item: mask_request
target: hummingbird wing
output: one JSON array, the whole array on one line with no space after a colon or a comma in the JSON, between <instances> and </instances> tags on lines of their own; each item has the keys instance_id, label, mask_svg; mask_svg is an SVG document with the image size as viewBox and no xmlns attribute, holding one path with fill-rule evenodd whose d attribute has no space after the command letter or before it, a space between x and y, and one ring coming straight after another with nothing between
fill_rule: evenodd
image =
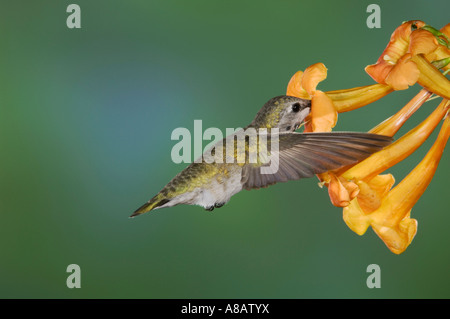
<instances>
[{"instance_id":1,"label":"hummingbird wing","mask_svg":"<svg viewBox=\"0 0 450 319\"><path fill-rule=\"evenodd\" d=\"M267 148L271 150L270 156L263 155L261 144L259 146L258 161L254 164L247 164L243 166L241 182L246 190L257 188L266 187L275 183L312 177L316 174L322 173L355 163L364 159L391 143L393 138L386 136L367 133L343 132L331 132L329 133L294 133L278 134L278 150L274 149L273 135L267 135ZM262 167L265 171L263 174Z\"/></svg>"}]
</instances>

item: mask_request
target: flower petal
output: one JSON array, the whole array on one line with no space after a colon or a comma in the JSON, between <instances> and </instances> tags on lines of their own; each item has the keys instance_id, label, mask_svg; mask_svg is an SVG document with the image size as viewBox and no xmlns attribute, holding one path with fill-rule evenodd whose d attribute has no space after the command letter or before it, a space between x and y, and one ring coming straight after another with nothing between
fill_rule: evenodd
<instances>
[{"instance_id":1,"label":"flower petal","mask_svg":"<svg viewBox=\"0 0 450 319\"><path fill-rule=\"evenodd\" d=\"M386 84L385 80L399 59L400 59L408 52L410 37L413 23L418 29L426 24L423 21L417 20L405 22L395 30L391 36L390 41L385 49L375 64L367 66L365 70L376 82Z\"/></svg>"},{"instance_id":2,"label":"flower petal","mask_svg":"<svg viewBox=\"0 0 450 319\"><path fill-rule=\"evenodd\" d=\"M297 71L291 78L288 84L286 95L291 96L293 96L301 98L310 99L310 97L308 94L301 85L303 76L303 71Z\"/></svg>"},{"instance_id":3,"label":"flower petal","mask_svg":"<svg viewBox=\"0 0 450 319\"><path fill-rule=\"evenodd\" d=\"M391 86L395 90L403 90L415 84L419 78L420 72L415 63L411 59L411 54L405 54L397 63L386 77L385 83Z\"/></svg>"},{"instance_id":4,"label":"flower petal","mask_svg":"<svg viewBox=\"0 0 450 319\"><path fill-rule=\"evenodd\" d=\"M343 208L343 219L344 221L350 229L359 235L363 235L367 230L370 225L370 217L364 213L360 206L358 201L355 199L349 203L349 205Z\"/></svg>"},{"instance_id":5,"label":"flower petal","mask_svg":"<svg viewBox=\"0 0 450 319\"><path fill-rule=\"evenodd\" d=\"M314 95L311 101L311 113L310 113L313 132L330 132L337 122L338 114L333 104L333 102L323 91L317 90Z\"/></svg>"},{"instance_id":6,"label":"flower petal","mask_svg":"<svg viewBox=\"0 0 450 319\"><path fill-rule=\"evenodd\" d=\"M330 199L333 205L339 207L344 207L348 205L352 199L356 197L359 191L358 186L352 182L348 182L343 179L342 180L334 175L335 174L329 173L330 179L328 187L328 191Z\"/></svg>"},{"instance_id":7,"label":"flower petal","mask_svg":"<svg viewBox=\"0 0 450 319\"><path fill-rule=\"evenodd\" d=\"M327 78L327 69L323 63L316 63L306 68L302 78L301 84L302 86L310 96L313 96L315 92L316 88L318 84L319 83Z\"/></svg>"},{"instance_id":8,"label":"flower petal","mask_svg":"<svg viewBox=\"0 0 450 319\"><path fill-rule=\"evenodd\" d=\"M430 32L426 30L422 29L417 29L411 33L410 41L409 46L409 52L414 55L419 54L428 54L434 51L438 48L438 42L435 36Z\"/></svg>"},{"instance_id":9,"label":"flower petal","mask_svg":"<svg viewBox=\"0 0 450 319\"><path fill-rule=\"evenodd\" d=\"M357 198L359 205L364 212L364 213L369 214L376 210L381 206L382 200L392 187L395 182L393 175L389 174L383 175L378 175L372 179L367 183L363 181L358 181L357 185L358 185L360 191Z\"/></svg>"},{"instance_id":10,"label":"flower petal","mask_svg":"<svg viewBox=\"0 0 450 319\"><path fill-rule=\"evenodd\" d=\"M371 225L376 233L383 241L386 245L392 252L396 254L400 254L405 251L412 241L417 231L417 220L409 218L409 212L406 217L397 225L392 227L372 223Z\"/></svg>"},{"instance_id":11,"label":"flower petal","mask_svg":"<svg viewBox=\"0 0 450 319\"><path fill-rule=\"evenodd\" d=\"M366 66L365 69L366 73L368 73L377 83L382 84L386 84L385 81L386 78L391 71L395 64L386 62L388 61L382 61L375 63L377 64Z\"/></svg>"}]
</instances>

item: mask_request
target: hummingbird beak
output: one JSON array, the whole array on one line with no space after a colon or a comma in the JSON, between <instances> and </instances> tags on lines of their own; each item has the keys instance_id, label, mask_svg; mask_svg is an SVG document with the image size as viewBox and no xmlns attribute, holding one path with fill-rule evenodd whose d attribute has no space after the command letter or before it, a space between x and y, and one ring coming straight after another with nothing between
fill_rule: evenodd
<instances>
[{"instance_id":1,"label":"hummingbird beak","mask_svg":"<svg viewBox=\"0 0 450 319\"><path fill-rule=\"evenodd\" d=\"M296 130L305 123L305 121L306 117L310 114L311 110L310 103L309 106L304 107L300 112L301 113L300 117L300 121L295 123L294 126L294 131Z\"/></svg>"}]
</instances>

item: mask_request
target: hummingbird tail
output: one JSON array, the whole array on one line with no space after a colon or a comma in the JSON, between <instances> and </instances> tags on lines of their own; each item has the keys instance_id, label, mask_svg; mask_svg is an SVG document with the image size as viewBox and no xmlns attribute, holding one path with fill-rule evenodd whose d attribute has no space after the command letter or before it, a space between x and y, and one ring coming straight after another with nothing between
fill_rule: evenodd
<instances>
[{"instance_id":1,"label":"hummingbird tail","mask_svg":"<svg viewBox=\"0 0 450 319\"><path fill-rule=\"evenodd\" d=\"M169 202L171 200L166 198L165 198L160 194L158 194L136 210L130 217L131 218L132 218L138 215L145 213L163 205Z\"/></svg>"}]
</instances>

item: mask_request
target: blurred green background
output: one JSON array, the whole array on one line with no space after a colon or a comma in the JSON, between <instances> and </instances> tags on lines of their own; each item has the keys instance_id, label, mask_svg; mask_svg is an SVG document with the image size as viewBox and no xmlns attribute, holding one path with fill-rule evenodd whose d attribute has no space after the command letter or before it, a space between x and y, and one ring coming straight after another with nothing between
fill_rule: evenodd
<instances>
[{"instance_id":1,"label":"blurred green background","mask_svg":"<svg viewBox=\"0 0 450 319\"><path fill-rule=\"evenodd\" d=\"M448 23L448 1L376 1L381 7L381 29L369 29L366 25L368 1L125 1L2 1L0 5L1 72L0 121L0 298L450 298L450 292L450 218L447 198L450 162L448 149L429 188L413 209L412 217L418 219L419 230L410 247L401 255L392 254L370 228L364 236L354 234L342 221L342 210L331 205L326 190L318 187L316 178L276 185L266 189L239 193L224 207L211 213L199 207L179 206L161 210L132 219L127 218L134 210L154 195L187 164L173 164L169 154L175 142L170 139L172 130L178 127L193 129L194 119L203 119L203 127L233 128L247 125L268 98L285 93L286 86L293 73L317 62L323 62L328 67L328 79L319 85L322 90L344 89L374 83L363 68L375 62L385 47L393 30L404 21L418 18L438 28ZM336 130L367 131L402 107L421 88L417 85L354 112L341 114ZM399 181L420 161L436 137L436 133L412 156L389 171ZM81 267L81 289L66 288L66 266L73 263ZM81 6L81 29L68 29L66 8L72 2ZM366 267L374 263L381 267L381 289L368 289ZM436 100L427 103L410 120L400 134L419 123L438 104Z\"/></svg>"}]
</instances>

